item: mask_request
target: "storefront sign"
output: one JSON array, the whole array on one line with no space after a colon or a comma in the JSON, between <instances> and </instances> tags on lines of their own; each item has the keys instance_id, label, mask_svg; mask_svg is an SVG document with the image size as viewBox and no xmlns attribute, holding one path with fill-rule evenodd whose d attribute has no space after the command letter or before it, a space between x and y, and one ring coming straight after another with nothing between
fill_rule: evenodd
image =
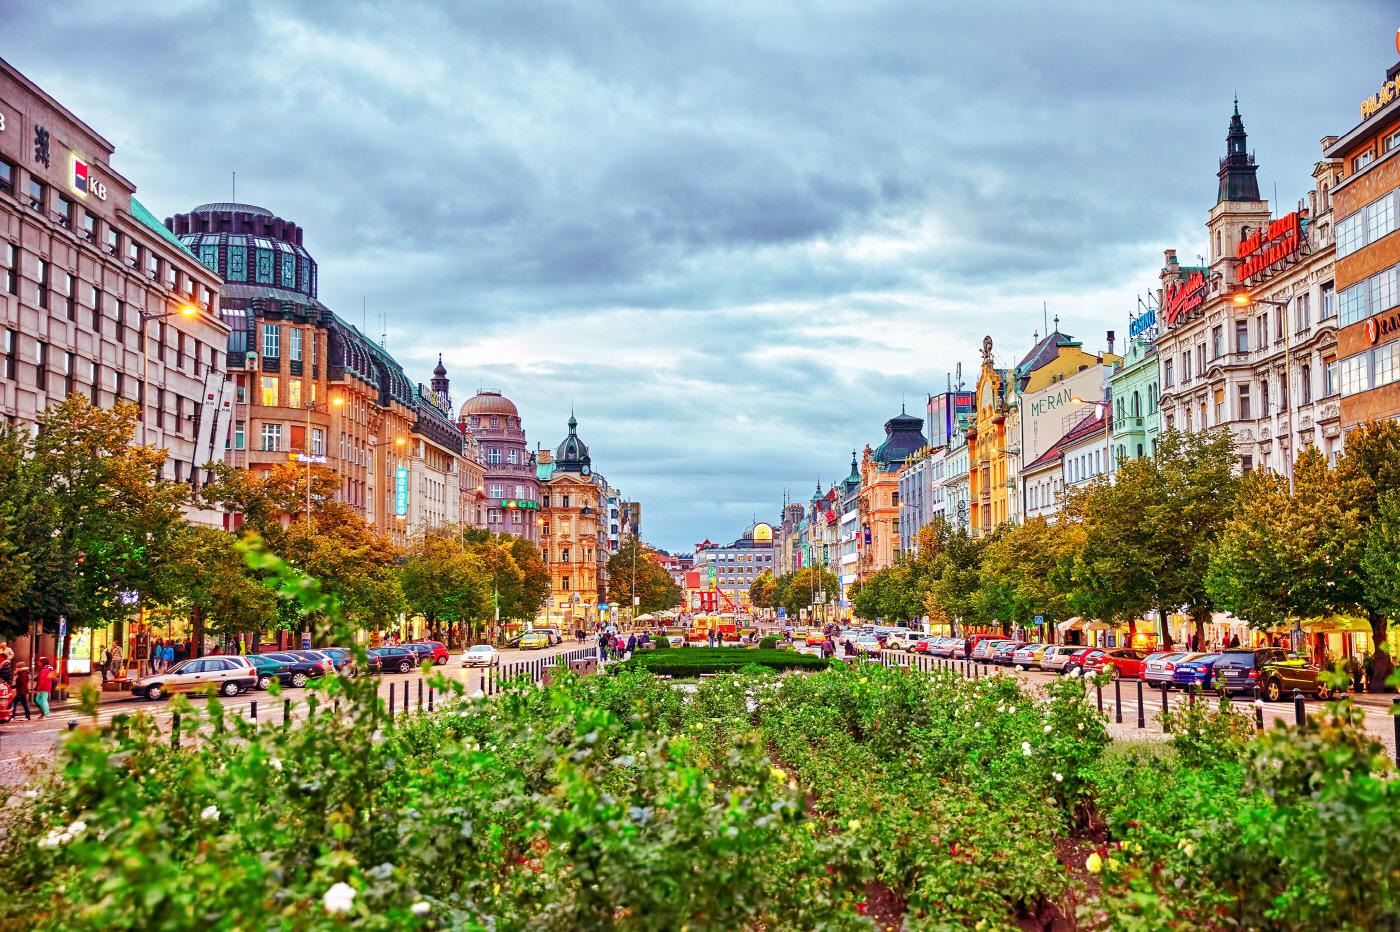
<instances>
[{"instance_id":1,"label":"storefront sign","mask_svg":"<svg viewBox=\"0 0 1400 932\"><path fill-rule=\"evenodd\" d=\"M1271 223L1267 229L1262 228L1242 241L1237 248L1237 258L1241 261L1237 269L1239 278L1245 280L1263 272L1276 263L1286 260L1300 250L1304 242L1302 235L1302 214L1296 211Z\"/></svg>"},{"instance_id":2,"label":"storefront sign","mask_svg":"<svg viewBox=\"0 0 1400 932\"><path fill-rule=\"evenodd\" d=\"M1378 91L1362 101L1360 105L1361 115L1363 121L1368 119L1389 104L1400 92L1400 80L1386 80L1380 87ZM1400 47L1400 38L1396 43Z\"/></svg>"},{"instance_id":3,"label":"storefront sign","mask_svg":"<svg viewBox=\"0 0 1400 932\"><path fill-rule=\"evenodd\" d=\"M537 509L541 506L536 502L527 500L521 500L505 499L501 502L502 508L513 509Z\"/></svg>"},{"instance_id":4,"label":"storefront sign","mask_svg":"<svg viewBox=\"0 0 1400 932\"><path fill-rule=\"evenodd\" d=\"M91 193L101 200L107 200L107 189L104 183L95 178L87 162L74 153L70 152L71 174L70 184L74 192L84 197Z\"/></svg>"},{"instance_id":5,"label":"storefront sign","mask_svg":"<svg viewBox=\"0 0 1400 932\"><path fill-rule=\"evenodd\" d=\"M287 459L291 462L296 462L304 464L327 464L327 456L320 454L314 454L298 452L290 452Z\"/></svg>"},{"instance_id":6,"label":"storefront sign","mask_svg":"<svg viewBox=\"0 0 1400 932\"><path fill-rule=\"evenodd\" d=\"M1383 317L1374 317L1367 320L1364 326L1366 337L1369 343L1376 344L1381 338L1400 332L1400 312L1396 312Z\"/></svg>"},{"instance_id":7,"label":"storefront sign","mask_svg":"<svg viewBox=\"0 0 1400 932\"><path fill-rule=\"evenodd\" d=\"M1178 322L1198 309L1203 305L1206 295L1206 280L1203 270L1195 269L1183 282L1173 282L1167 286L1162 304L1163 313L1165 324L1169 327L1175 326Z\"/></svg>"},{"instance_id":8,"label":"storefront sign","mask_svg":"<svg viewBox=\"0 0 1400 932\"><path fill-rule=\"evenodd\" d=\"M398 466L395 472L395 514L400 517L406 516L408 507L408 469L404 466Z\"/></svg>"},{"instance_id":9,"label":"storefront sign","mask_svg":"<svg viewBox=\"0 0 1400 932\"><path fill-rule=\"evenodd\" d=\"M1133 338L1140 336L1157 325L1156 308L1150 308L1142 314L1130 320L1129 335Z\"/></svg>"}]
</instances>

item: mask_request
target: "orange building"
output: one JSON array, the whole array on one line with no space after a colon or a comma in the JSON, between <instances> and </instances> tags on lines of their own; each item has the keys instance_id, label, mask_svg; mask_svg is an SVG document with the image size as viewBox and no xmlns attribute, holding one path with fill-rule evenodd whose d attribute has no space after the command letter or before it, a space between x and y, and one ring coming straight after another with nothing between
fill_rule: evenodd
<instances>
[{"instance_id":1,"label":"orange building","mask_svg":"<svg viewBox=\"0 0 1400 932\"><path fill-rule=\"evenodd\" d=\"M877 448L865 447L860 466L860 484L857 498L860 527L858 541L859 547L858 580L862 581L895 563L900 554L899 517L901 505L899 497L899 472L907 458L927 446L922 419L909 415L902 409L900 414L887 421L884 426L886 438Z\"/></svg>"},{"instance_id":2,"label":"orange building","mask_svg":"<svg viewBox=\"0 0 1400 932\"><path fill-rule=\"evenodd\" d=\"M986 336L983 341L981 370L976 388L974 420L967 431L969 466L969 519L971 535L975 537L987 534L1009 519L1007 423L1008 408L1007 395L1011 370L997 369L994 363L992 337Z\"/></svg>"},{"instance_id":3,"label":"orange building","mask_svg":"<svg viewBox=\"0 0 1400 932\"><path fill-rule=\"evenodd\" d=\"M537 473L541 490L541 554L549 568L551 581L550 599L545 609L546 617L568 628L575 624L592 624L596 619L601 587L600 560L606 560L606 531L602 516L602 489L594 477L588 448L577 434L577 419L570 416L568 435L551 456L547 451L539 453Z\"/></svg>"}]
</instances>

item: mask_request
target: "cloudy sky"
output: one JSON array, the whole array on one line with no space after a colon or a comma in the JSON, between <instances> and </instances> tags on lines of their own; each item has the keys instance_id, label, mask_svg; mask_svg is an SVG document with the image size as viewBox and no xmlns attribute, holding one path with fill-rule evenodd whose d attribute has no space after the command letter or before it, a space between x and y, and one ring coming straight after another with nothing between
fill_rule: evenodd
<instances>
[{"instance_id":1,"label":"cloudy sky","mask_svg":"<svg viewBox=\"0 0 1400 932\"><path fill-rule=\"evenodd\" d=\"M480 385L502 389L520 405L531 442L559 443L572 405L597 469L644 507L644 536L672 550L737 535L753 517L776 518L785 488L802 497L846 473L851 449L879 441L884 420L943 386L958 361L972 373L982 335L991 334L1003 364L1025 353L1046 307L1093 350L1154 285L1163 247L1189 258L1201 251L1233 96L1237 91L1263 189L1290 205L1306 192L1322 135L1345 132L1396 56L1393 2L902 2L433 2L7 1L5 57L116 144L115 164L160 217L228 197L235 170L239 197L300 223L321 268L321 298L350 320L387 318L387 348L423 383L441 351L460 402Z\"/></svg>"}]
</instances>

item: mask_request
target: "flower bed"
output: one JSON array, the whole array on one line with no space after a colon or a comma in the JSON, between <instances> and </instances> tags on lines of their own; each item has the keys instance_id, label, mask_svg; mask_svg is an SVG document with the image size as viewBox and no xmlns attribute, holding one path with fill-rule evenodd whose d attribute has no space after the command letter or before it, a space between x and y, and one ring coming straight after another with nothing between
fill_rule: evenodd
<instances>
[{"instance_id":1,"label":"flower bed","mask_svg":"<svg viewBox=\"0 0 1400 932\"><path fill-rule=\"evenodd\" d=\"M631 659L613 667L614 670L643 669L654 674L688 677L694 677L704 673L732 673L752 664L776 670L820 670L829 666L829 662L819 657L776 649L724 648L690 647L684 650L658 653L636 652Z\"/></svg>"}]
</instances>

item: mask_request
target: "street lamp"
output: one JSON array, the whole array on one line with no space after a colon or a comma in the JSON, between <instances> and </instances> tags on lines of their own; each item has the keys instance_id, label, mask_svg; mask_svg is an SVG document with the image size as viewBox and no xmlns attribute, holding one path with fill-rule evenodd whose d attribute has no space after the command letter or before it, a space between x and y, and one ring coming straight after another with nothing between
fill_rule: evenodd
<instances>
[{"instance_id":1,"label":"street lamp","mask_svg":"<svg viewBox=\"0 0 1400 932\"><path fill-rule=\"evenodd\" d=\"M149 387L149 368L148 323L174 316L192 317L197 315L199 311L198 307L192 304L183 304L173 310L167 310L161 313L151 313L139 308L138 313L141 323L142 338L143 368L141 412L142 436L142 446L148 445L148 421L147 410ZM165 386L163 366L161 388Z\"/></svg>"},{"instance_id":2,"label":"street lamp","mask_svg":"<svg viewBox=\"0 0 1400 932\"><path fill-rule=\"evenodd\" d=\"M1244 290L1232 294L1231 300L1236 306L1246 307L1253 304L1261 304L1282 309L1282 328L1285 345L1284 368L1283 405L1287 420L1288 449L1285 453L1285 465L1291 495L1294 491L1294 476L1293 463L1294 449L1291 382L1291 330L1288 311L1289 302L1254 297ZM1263 401L1267 405L1267 397Z\"/></svg>"},{"instance_id":3,"label":"street lamp","mask_svg":"<svg viewBox=\"0 0 1400 932\"><path fill-rule=\"evenodd\" d=\"M329 407L325 403L315 402L306 402L303 406L306 411L306 427L304 441L303 457L306 463L306 521L308 532L311 528L311 492L312 480L311 469L313 457L311 450L311 413L316 410L337 408L343 405L343 399L338 396L330 400Z\"/></svg>"}]
</instances>

